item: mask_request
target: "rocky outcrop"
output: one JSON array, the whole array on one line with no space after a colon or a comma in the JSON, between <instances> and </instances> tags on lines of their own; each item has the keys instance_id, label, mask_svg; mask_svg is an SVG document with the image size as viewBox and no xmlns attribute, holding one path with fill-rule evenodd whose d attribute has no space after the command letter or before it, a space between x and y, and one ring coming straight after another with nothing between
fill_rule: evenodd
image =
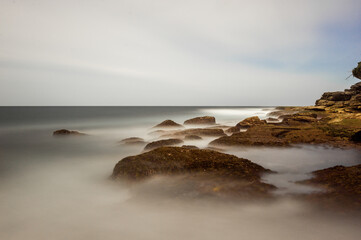
<instances>
[{"instance_id":1,"label":"rocky outcrop","mask_svg":"<svg viewBox=\"0 0 361 240\"><path fill-rule=\"evenodd\" d=\"M334 209L335 207L344 209L361 210L361 164L351 167L337 166L313 172L312 173L314 177L308 180L302 181L301 183L315 186L320 188L325 191L316 192L305 197L307 199L323 208L327 208Z\"/></svg>"},{"instance_id":2,"label":"rocky outcrop","mask_svg":"<svg viewBox=\"0 0 361 240\"><path fill-rule=\"evenodd\" d=\"M87 134L83 133L82 133L78 131L73 130L61 129L59 130L57 130L53 132L53 136L73 136L71 135L78 136L83 136Z\"/></svg>"},{"instance_id":3,"label":"rocky outcrop","mask_svg":"<svg viewBox=\"0 0 361 240\"><path fill-rule=\"evenodd\" d=\"M183 128L183 126L182 125L175 122L171 120L166 120L161 123L153 127L156 128Z\"/></svg>"},{"instance_id":4,"label":"rocky outcrop","mask_svg":"<svg viewBox=\"0 0 361 240\"><path fill-rule=\"evenodd\" d=\"M216 124L215 118L211 116L204 116L202 117L198 117L187 120L183 123L186 125L211 125Z\"/></svg>"},{"instance_id":5,"label":"rocky outcrop","mask_svg":"<svg viewBox=\"0 0 361 240\"><path fill-rule=\"evenodd\" d=\"M351 85L350 89L346 89L345 91L332 92L328 92L324 93L320 99L316 101L316 106L322 106L332 108L344 108L359 111L361 111L361 82Z\"/></svg>"},{"instance_id":6,"label":"rocky outcrop","mask_svg":"<svg viewBox=\"0 0 361 240\"><path fill-rule=\"evenodd\" d=\"M179 145L183 143L183 140L179 139L166 139L162 140L156 141L150 143L145 146L144 150L149 150L165 146L172 146Z\"/></svg>"},{"instance_id":7,"label":"rocky outcrop","mask_svg":"<svg viewBox=\"0 0 361 240\"><path fill-rule=\"evenodd\" d=\"M181 182L189 182L188 186L202 194L206 194L238 196L247 198L262 197L268 196L270 190L274 189L274 186L261 182L260 174L272 172L248 160L231 155L209 150L205 150L176 147L163 147L135 156L126 157L117 163L113 171L112 177L115 179L123 179L133 181L146 179L156 175L169 176L185 176Z\"/></svg>"},{"instance_id":8,"label":"rocky outcrop","mask_svg":"<svg viewBox=\"0 0 361 240\"><path fill-rule=\"evenodd\" d=\"M129 137L131 138L126 138L120 141L119 142L119 143L129 145L145 145L146 143L143 138L135 137Z\"/></svg>"}]
</instances>

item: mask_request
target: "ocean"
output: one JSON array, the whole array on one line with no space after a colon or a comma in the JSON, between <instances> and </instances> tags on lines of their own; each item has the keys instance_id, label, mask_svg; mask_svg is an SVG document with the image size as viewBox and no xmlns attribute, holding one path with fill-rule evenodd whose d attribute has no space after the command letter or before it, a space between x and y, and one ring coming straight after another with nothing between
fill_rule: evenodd
<instances>
[{"instance_id":1,"label":"ocean","mask_svg":"<svg viewBox=\"0 0 361 240\"><path fill-rule=\"evenodd\" d=\"M144 147L118 144L120 140L129 137L140 137L150 142L158 138L150 134L153 126L167 119L182 123L189 118L208 115L216 118L217 123L231 126L248 117L255 116L265 119L268 113L274 111L274 107L0 107L0 240L41 239L124 239L128 240L139 239L276 239L359 239L361 232L361 220L359 216L345 215L341 218L337 215L316 213L301 202L288 198L292 194L305 193L322 190L294 183L311 177L310 172L337 165L349 166L361 163L360 152L350 149L344 150L323 146L300 145L288 148L244 147L230 150L226 152L249 160L278 173L263 176L263 181L279 187L274 193L280 200L268 203L242 202L223 203L199 199L183 199L165 194L161 179L153 184L141 184L133 189L109 179L115 164L124 157L141 153ZM85 137L52 137L53 131L64 128L79 131L89 135ZM206 138L201 141L190 141L184 143L204 148L215 138Z\"/></svg>"}]
</instances>

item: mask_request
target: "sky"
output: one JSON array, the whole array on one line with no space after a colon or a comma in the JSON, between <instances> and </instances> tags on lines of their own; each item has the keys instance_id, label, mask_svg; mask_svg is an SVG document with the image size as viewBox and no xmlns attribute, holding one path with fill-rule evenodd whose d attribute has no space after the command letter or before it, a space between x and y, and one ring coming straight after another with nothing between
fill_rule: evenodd
<instances>
[{"instance_id":1,"label":"sky","mask_svg":"<svg viewBox=\"0 0 361 240\"><path fill-rule=\"evenodd\" d=\"M323 92L342 90L357 82L355 78L346 79L361 59L361 0L255 0L250 1L238 0L60 0L0 0L0 106L7 106L134 106L162 105L171 106L250 106L313 105Z\"/></svg>"}]
</instances>

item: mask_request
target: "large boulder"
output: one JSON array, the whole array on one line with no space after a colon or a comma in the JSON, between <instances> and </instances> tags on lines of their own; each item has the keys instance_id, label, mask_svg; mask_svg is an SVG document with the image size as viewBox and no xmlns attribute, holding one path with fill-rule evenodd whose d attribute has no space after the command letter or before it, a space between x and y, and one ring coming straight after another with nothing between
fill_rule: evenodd
<instances>
[{"instance_id":1,"label":"large boulder","mask_svg":"<svg viewBox=\"0 0 361 240\"><path fill-rule=\"evenodd\" d=\"M157 148L164 146L172 146L179 145L183 143L183 140L179 139L163 139L165 140L160 140L149 143L145 146L144 150L149 150Z\"/></svg>"},{"instance_id":2,"label":"large boulder","mask_svg":"<svg viewBox=\"0 0 361 240\"><path fill-rule=\"evenodd\" d=\"M161 123L153 127L156 128L183 128L183 126L182 125L175 122L171 120L166 120Z\"/></svg>"},{"instance_id":3,"label":"large boulder","mask_svg":"<svg viewBox=\"0 0 361 240\"><path fill-rule=\"evenodd\" d=\"M239 158L233 155L226 154L210 150L175 147L162 147L139 155L127 157L118 162L113 171L112 177L115 179L121 179L133 181L148 179L153 176L160 176L177 177L182 176L184 177L180 183L187 182L189 187L204 194L223 194L235 196L250 197L268 196L269 191L275 188L274 186L261 182L261 175L265 173L270 173L271 171L260 166L246 159Z\"/></svg>"},{"instance_id":4,"label":"large boulder","mask_svg":"<svg viewBox=\"0 0 361 240\"><path fill-rule=\"evenodd\" d=\"M202 117L198 117L187 120L183 123L186 125L212 125L216 123L215 118L211 116L204 116Z\"/></svg>"}]
</instances>

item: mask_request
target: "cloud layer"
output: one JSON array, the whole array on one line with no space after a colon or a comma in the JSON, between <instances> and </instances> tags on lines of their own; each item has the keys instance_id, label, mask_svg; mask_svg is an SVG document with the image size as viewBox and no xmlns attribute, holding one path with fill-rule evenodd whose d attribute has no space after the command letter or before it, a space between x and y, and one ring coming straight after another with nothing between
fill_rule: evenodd
<instances>
[{"instance_id":1,"label":"cloud layer","mask_svg":"<svg viewBox=\"0 0 361 240\"><path fill-rule=\"evenodd\" d=\"M343 81L361 58L361 2L352 0L338 1L282 1L278 0L240 1L201 0L170 1L156 0L152 1L122 0L88 1L2 0L0 6L0 105L237 105L310 105L323 91L343 89L356 81Z\"/></svg>"}]
</instances>

